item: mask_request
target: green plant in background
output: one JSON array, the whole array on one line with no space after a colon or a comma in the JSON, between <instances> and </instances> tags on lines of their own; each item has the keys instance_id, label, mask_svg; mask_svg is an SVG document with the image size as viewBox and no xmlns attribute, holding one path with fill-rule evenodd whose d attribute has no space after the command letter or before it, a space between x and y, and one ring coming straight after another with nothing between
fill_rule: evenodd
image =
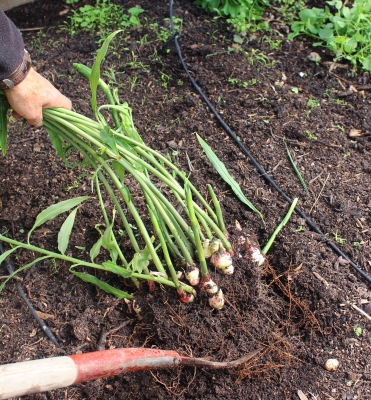
<instances>
[{"instance_id":1,"label":"green plant in background","mask_svg":"<svg viewBox=\"0 0 371 400\"><path fill-rule=\"evenodd\" d=\"M347 60L355 67L360 67L371 72L371 0L355 0L349 8L344 1L337 0L327 1L328 6L323 9L318 8L304 9L299 12L299 21L294 22L291 26L292 33L287 38L292 39L300 35L306 35L316 40L313 46L324 46L331 50L335 56L334 61L343 59Z\"/></svg>"},{"instance_id":2,"label":"green plant in background","mask_svg":"<svg viewBox=\"0 0 371 400\"><path fill-rule=\"evenodd\" d=\"M227 18L227 20L234 28L238 32L245 33L251 29L256 31L256 22L261 20L264 12L264 6L269 5L269 2L262 0L196 0L194 3L204 9L218 14L219 16Z\"/></svg>"},{"instance_id":3,"label":"green plant in background","mask_svg":"<svg viewBox=\"0 0 371 400\"><path fill-rule=\"evenodd\" d=\"M69 17L69 21L65 22L61 27L61 29L66 30L69 34L74 35L80 32L85 32L97 34L103 39L113 30L118 29L127 29L134 26L139 26L140 22L138 16L145 11L140 8L134 7L130 8L126 13L123 7L119 5L111 3L111 0L97 0L95 5L86 5L76 10L72 10L72 16Z\"/></svg>"}]
</instances>

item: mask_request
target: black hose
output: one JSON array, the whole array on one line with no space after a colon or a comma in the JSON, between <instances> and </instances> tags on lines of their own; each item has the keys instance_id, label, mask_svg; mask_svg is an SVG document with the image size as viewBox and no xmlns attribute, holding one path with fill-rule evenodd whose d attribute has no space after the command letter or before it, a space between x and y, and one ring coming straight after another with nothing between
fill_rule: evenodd
<instances>
[{"instance_id":1,"label":"black hose","mask_svg":"<svg viewBox=\"0 0 371 400\"><path fill-rule=\"evenodd\" d=\"M209 108L223 128L239 147L244 154L248 157L266 181L290 204L292 204L292 200L281 190L273 180L265 171L238 139L227 124L223 120L202 91L190 74L183 58L174 28L173 19L173 0L170 0L169 14L171 29L177 53L183 68L192 84L203 100ZM314 231L324 237L324 239L333 250L340 256L349 261L349 263L353 269L357 271L360 275L370 283L371 283L371 277L363 271L350 259L332 242L328 239L312 221L297 207L295 207L295 211L299 214Z\"/></svg>"},{"instance_id":2,"label":"black hose","mask_svg":"<svg viewBox=\"0 0 371 400\"><path fill-rule=\"evenodd\" d=\"M58 342L56 338L46 324L38 315L30 302L27 297L18 281L14 280L15 284L16 287L20 295L24 301L32 315L37 321L42 329L51 341L59 348L61 347ZM9 274L11 274L15 271L6 257L3 262L5 265L7 269ZM0 254L4 254L4 250L2 245L0 242Z\"/></svg>"}]
</instances>

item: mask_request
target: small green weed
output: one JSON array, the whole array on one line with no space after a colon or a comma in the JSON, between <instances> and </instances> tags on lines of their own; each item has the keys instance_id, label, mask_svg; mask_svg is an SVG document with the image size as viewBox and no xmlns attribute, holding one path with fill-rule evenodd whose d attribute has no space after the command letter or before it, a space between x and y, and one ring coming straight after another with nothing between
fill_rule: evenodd
<instances>
[{"instance_id":1,"label":"small green weed","mask_svg":"<svg viewBox=\"0 0 371 400\"><path fill-rule=\"evenodd\" d=\"M305 131L306 137L310 140L317 140L317 137L309 131Z\"/></svg>"},{"instance_id":2,"label":"small green weed","mask_svg":"<svg viewBox=\"0 0 371 400\"><path fill-rule=\"evenodd\" d=\"M309 117L309 116L313 110L319 107L320 107L320 101L312 98L309 98L306 105L309 108L306 113L306 116Z\"/></svg>"},{"instance_id":3,"label":"small green weed","mask_svg":"<svg viewBox=\"0 0 371 400\"><path fill-rule=\"evenodd\" d=\"M275 39L275 40L270 37L265 37L263 40L268 46L270 50L275 51L273 50L278 50L280 48L282 41L283 40Z\"/></svg>"},{"instance_id":4,"label":"small green weed","mask_svg":"<svg viewBox=\"0 0 371 400\"><path fill-rule=\"evenodd\" d=\"M361 336L363 331L361 327L356 327L354 330L354 335L357 337Z\"/></svg>"},{"instance_id":5,"label":"small green weed","mask_svg":"<svg viewBox=\"0 0 371 400\"><path fill-rule=\"evenodd\" d=\"M239 84L238 83L238 79L230 77L228 79L228 83L232 84L233 85Z\"/></svg>"},{"instance_id":6,"label":"small green weed","mask_svg":"<svg viewBox=\"0 0 371 400\"><path fill-rule=\"evenodd\" d=\"M342 132L344 132L344 127L338 124L339 125L333 125L334 128L336 128Z\"/></svg>"},{"instance_id":7,"label":"small green weed","mask_svg":"<svg viewBox=\"0 0 371 400\"><path fill-rule=\"evenodd\" d=\"M138 57L132 50L131 55L131 60L125 63L124 66L127 68L135 69L139 69L143 71L144 72L149 72L149 67L142 62L138 60Z\"/></svg>"},{"instance_id":8,"label":"small green weed","mask_svg":"<svg viewBox=\"0 0 371 400\"><path fill-rule=\"evenodd\" d=\"M229 77L228 79L228 83L229 83L232 85L237 85L240 87L247 88L248 86L252 86L256 84L257 84L257 82L256 78L252 78L250 82L247 81L241 82L236 78Z\"/></svg>"},{"instance_id":9,"label":"small green weed","mask_svg":"<svg viewBox=\"0 0 371 400\"><path fill-rule=\"evenodd\" d=\"M150 25L149 23L149 28L156 33L156 41L161 43L165 43L170 37L172 33L171 32L171 28L162 26L160 27L158 23L151 23ZM174 29L176 32L180 32L182 30L183 18L173 17ZM168 18L163 19L169 23L169 18Z\"/></svg>"},{"instance_id":10,"label":"small green weed","mask_svg":"<svg viewBox=\"0 0 371 400\"><path fill-rule=\"evenodd\" d=\"M134 7L130 8L126 13L123 7L119 5L110 3L110 0L97 0L95 5L86 5L76 10L72 10L72 15L69 20L62 25L61 29L67 31L70 35L74 35L80 32L86 32L100 35L101 40L114 30L119 29L127 29L134 26L139 26L140 22L138 16L145 11L140 8Z\"/></svg>"},{"instance_id":11,"label":"small green weed","mask_svg":"<svg viewBox=\"0 0 371 400\"><path fill-rule=\"evenodd\" d=\"M257 49L251 49L250 52L245 52L247 59L248 63L252 65L255 63L261 64L267 66L273 66L275 61L271 61L268 56L263 53Z\"/></svg>"},{"instance_id":12,"label":"small green weed","mask_svg":"<svg viewBox=\"0 0 371 400\"><path fill-rule=\"evenodd\" d=\"M171 81L171 77L168 75L162 72L161 71L160 79L162 83L161 84L162 87L167 88L170 81Z\"/></svg>"},{"instance_id":13,"label":"small green weed","mask_svg":"<svg viewBox=\"0 0 371 400\"><path fill-rule=\"evenodd\" d=\"M340 244L343 244L346 240L346 238L341 238L338 233L338 231L332 233L336 242Z\"/></svg>"}]
</instances>

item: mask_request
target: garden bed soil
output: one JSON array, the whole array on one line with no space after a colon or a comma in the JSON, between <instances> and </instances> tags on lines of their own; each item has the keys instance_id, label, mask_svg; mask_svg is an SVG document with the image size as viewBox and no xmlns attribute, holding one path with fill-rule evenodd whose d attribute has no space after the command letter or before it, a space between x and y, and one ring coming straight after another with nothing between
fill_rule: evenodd
<instances>
[{"instance_id":1,"label":"garden bed soil","mask_svg":"<svg viewBox=\"0 0 371 400\"><path fill-rule=\"evenodd\" d=\"M173 290L159 286L151 293L145 284L139 291L109 274L99 276L110 284L136 294L141 311L137 316L125 303L74 277L64 263L41 262L19 274L22 285L34 306L61 344L60 350L46 337L22 301L13 283L7 284L0 296L0 360L2 364L75 353L122 347L144 347L175 350L186 355L221 361L235 360L255 349L262 349L260 355L240 368L220 371L186 367L170 370L133 373L26 397L30 399L336 399L371 399L370 321L350 306L348 301L369 313L370 285L346 263L341 262L324 237L314 232L299 215L294 214L268 253L268 263L262 268L256 268L243 258L235 260L235 274L228 277L213 273L225 293L226 305L222 311L212 310L202 295L192 304L180 304ZM277 12L267 13L274 41L281 40L276 50L270 47L267 33L259 32L237 47L226 24L194 6L191 1L174 1L174 16L183 18L182 37L179 42L190 73L237 137L289 198L299 197L299 206L328 238L333 242L365 272L371 275L370 240L371 199L370 84L368 74L354 73L348 65L332 65L330 55L302 40L288 42L285 37L287 27ZM137 130L149 146L171 156L174 162L187 172L192 164L191 180L206 197L206 184L213 186L221 202L229 232L234 235L236 221L263 246L287 211L289 205L266 181L225 132L187 79L173 46L157 58L152 55L161 45L156 35L161 26L168 26L169 4L159 0L130 1L120 2L126 7L139 5L146 11L141 16L142 26L125 33L115 41L103 66L105 78L119 87L120 100L129 102ZM55 202L82 195L91 195L90 171L67 168L57 155L44 128L22 127L13 121L10 126L8 154L0 159L2 175L0 190L2 232L24 242L39 212ZM40 0L7 12L21 30L36 69L71 99L76 111L91 116L88 84L73 71L72 62L92 65L98 47L97 38L86 34L71 36L60 27L71 14L63 2ZM71 254L88 260L88 251L98 237L94 225L103 221L95 195L81 207L71 239ZM202 136L225 164L246 195L263 214L265 222L241 203L211 165L197 142L195 132ZM61 219L57 218L34 232L32 243L55 251ZM283 137L308 187L309 195L302 187L288 159ZM9 259L15 269L32 260L34 255L20 251ZM341 363L337 371L329 372L323 368L328 358L336 358ZM323 57L318 65L307 58L315 50ZM355 334L356 327L363 329L360 335ZM0 275L7 275L2 265ZM158 23L157 31L149 27Z\"/></svg>"}]
</instances>

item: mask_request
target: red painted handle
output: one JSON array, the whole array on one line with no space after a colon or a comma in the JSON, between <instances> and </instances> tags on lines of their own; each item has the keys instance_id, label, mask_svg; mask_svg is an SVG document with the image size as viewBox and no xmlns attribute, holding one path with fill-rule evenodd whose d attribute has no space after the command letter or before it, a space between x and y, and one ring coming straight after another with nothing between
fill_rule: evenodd
<instances>
[{"instance_id":1,"label":"red painted handle","mask_svg":"<svg viewBox=\"0 0 371 400\"><path fill-rule=\"evenodd\" d=\"M75 363L77 370L77 378L75 383L82 382L134 371L143 370L163 368L171 368L181 364L181 357L177 352L171 351L153 349L137 348L128 348L126 349L117 349L94 352L69 356Z\"/></svg>"}]
</instances>

